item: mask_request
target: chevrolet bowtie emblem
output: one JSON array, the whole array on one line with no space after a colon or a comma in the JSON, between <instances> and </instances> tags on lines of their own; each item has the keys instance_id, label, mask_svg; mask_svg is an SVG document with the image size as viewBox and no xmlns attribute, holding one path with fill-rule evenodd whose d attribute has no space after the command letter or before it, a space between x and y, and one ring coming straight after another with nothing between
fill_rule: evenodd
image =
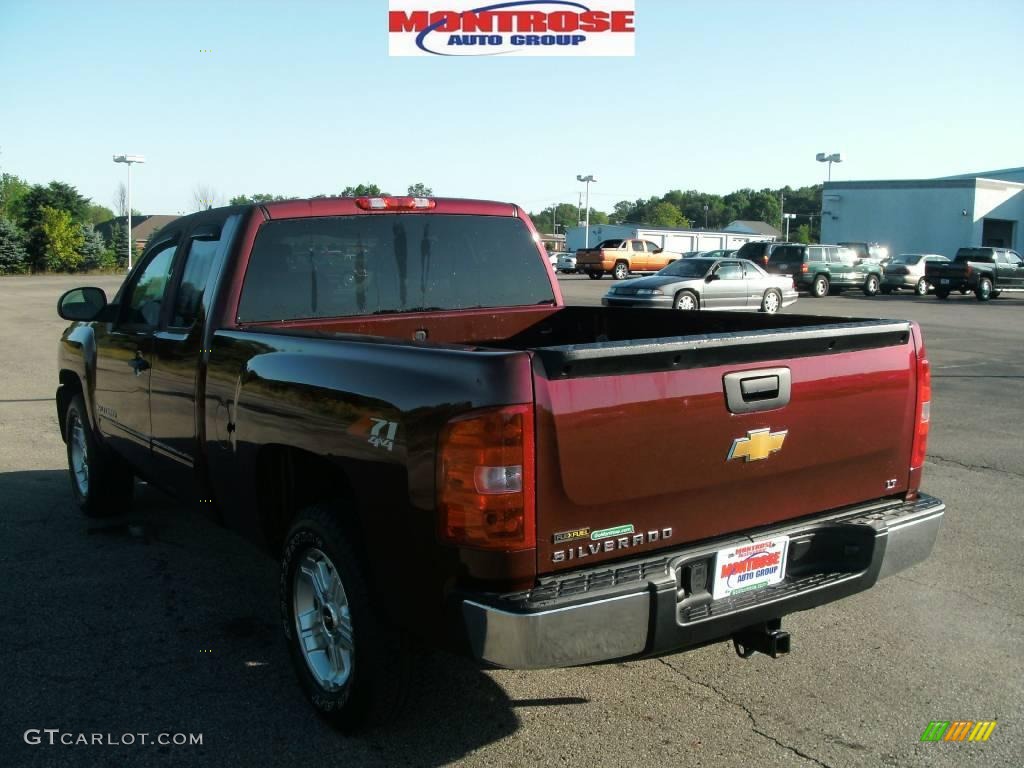
<instances>
[{"instance_id":1,"label":"chevrolet bowtie emblem","mask_svg":"<svg viewBox=\"0 0 1024 768\"><path fill-rule=\"evenodd\" d=\"M746 437L736 438L733 442L726 461L742 457L748 462L769 458L772 453L780 451L787 435L789 430L771 432L770 428L748 431Z\"/></svg>"}]
</instances>

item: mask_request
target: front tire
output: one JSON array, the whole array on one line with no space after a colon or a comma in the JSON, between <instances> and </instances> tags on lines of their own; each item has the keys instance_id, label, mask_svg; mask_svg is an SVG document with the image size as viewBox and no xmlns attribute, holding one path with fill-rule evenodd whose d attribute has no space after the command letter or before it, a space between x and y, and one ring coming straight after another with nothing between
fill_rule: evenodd
<instances>
[{"instance_id":1,"label":"front tire","mask_svg":"<svg viewBox=\"0 0 1024 768\"><path fill-rule=\"evenodd\" d=\"M686 290L682 290L676 296L673 305L674 309L682 311L699 311L699 301L696 295L692 291Z\"/></svg>"},{"instance_id":2,"label":"front tire","mask_svg":"<svg viewBox=\"0 0 1024 768\"><path fill-rule=\"evenodd\" d=\"M921 296L927 295L929 287L929 283L925 278L921 278L915 285L915 291L916 295Z\"/></svg>"},{"instance_id":3,"label":"front tire","mask_svg":"<svg viewBox=\"0 0 1024 768\"><path fill-rule=\"evenodd\" d=\"M935 288L935 294L936 298L942 300L947 300L951 292L947 289Z\"/></svg>"},{"instance_id":4,"label":"front tire","mask_svg":"<svg viewBox=\"0 0 1024 768\"><path fill-rule=\"evenodd\" d=\"M332 505L318 504L300 511L286 539L280 573L280 603L283 628L297 677L309 701L321 716L342 730L351 731L393 719L402 709L410 670L409 657L400 635L383 623L374 607L360 561L341 522L341 511Z\"/></svg>"},{"instance_id":5,"label":"front tire","mask_svg":"<svg viewBox=\"0 0 1024 768\"><path fill-rule=\"evenodd\" d=\"M782 298L779 292L774 289L770 289L764 293L762 301L760 311L769 314L777 313L781 306L782 302Z\"/></svg>"},{"instance_id":6,"label":"front tire","mask_svg":"<svg viewBox=\"0 0 1024 768\"><path fill-rule=\"evenodd\" d=\"M82 395L76 393L69 404L65 416L65 440L72 494L78 507L86 516L98 518L113 516L127 512L130 507L134 484L134 475L126 463L95 439L91 429Z\"/></svg>"},{"instance_id":7,"label":"front tire","mask_svg":"<svg viewBox=\"0 0 1024 768\"><path fill-rule=\"evenodd\" d=\"M862 289L864 294L869 297L872 297L878 294L880 286L880 282L877 275L871 274L866 279Z\"/></svg>"},{"instance_id":8,"label":"front tire","mask_svg":"<svg viewBox=\"0 0 1024 768\"><path fill-rule=\"evenodd\" d=\"M980 277L978 283L978 285L975 291L976 298L980 301L984 302L990 300L992 297L992 282L990 278L986 277Z\"/></svg>"},{"instance_id":9,"label":"front tire","mask_svg":"<svg viewBox=\"0 0 1024 768\"><path fill-rule=\"evenodd\" d=\"M828 278L823 275L819 275L813 281L810 294L815 298L823 298L829 294L830 284Z\"/></svg>"}]
</instances>

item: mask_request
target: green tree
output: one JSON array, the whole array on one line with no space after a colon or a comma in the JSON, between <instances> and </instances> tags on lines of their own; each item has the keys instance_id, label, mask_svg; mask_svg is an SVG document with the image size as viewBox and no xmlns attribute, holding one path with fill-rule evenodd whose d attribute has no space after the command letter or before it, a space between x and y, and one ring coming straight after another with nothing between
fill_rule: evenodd
<instances>
[{"instance_id":1,"label":"green tree","mask_svg":"<svg viewBox=\"0 0 1024 768\"><path fill-rule=\"evenodd\" d=\"M626 199L615 204L609 218L610 223L617 224L625 223L636 205Z\"/></svg>"},{"instance_id":2,"label":"green tree","mask_svg":"<svg viewBox=\"0 0 1024 768\"><path fill-rule=\"evenodd\" d=\"M21 221L23 216L23 201L31 188L28 182L13 174L3 173L0 177L0 217L5 218L11 223Z\"/></svg>"},{"instance_id":3,"label":"green tree","mask_svg":"<svg viewBox=\"0 0 1024 768\"><path fill-rule=\"evenodd\" d=\"M815 242L812 240L811 227L807 224L801 224L796 228L795 232L792 236L794 242L808 244Z\"/></svg>"},{"instance_id":4,"label":"green tree","mask_svg":"<svg viewBox=\"0 0 1024 768\"><path fill-rule=\"evenodd\" d=\"M80 225L76 224L71 214L66 210L43 206L41 210L41 221L38 227L38 234L43 247L43 266L50 271L73 271L79 267L82 258L79 251L83 243L83 237Z\"/></svg>"},{"instance_id":5,"label":"green tree","mask_svg":"<svg viewBox=\"0 0 1024 768\"><path fill-rule=\"evenodd\" d=\"M16 222L28 237L26 248L30 265L33 270L42 270L48 268L48 243L42 231L43 213L46 208L67 213L70 221L74 224L87 222L89 206L89 200L79 194L75 187L61 182L54 181L47 185L33 185L20 203L22 214L21 220Z\"/></svg>"},{"instance_id":6,"label":"green tree","mask_svg":"<svg viewBox=\"0 0 1024 768\"><path fill-rule=\"evenodd\" d=\"M386 196L390 193L382 192L380 187L375 184L359 184L355 186L349 186L344 189L341 194L342 197L363 197Z\"/></svg>"},{"instance_id":7,"label":"green tree","mask_svg":"<svg viewBox=\"0 0 1024 768\"><path fill-rule=\"evenodd\" d=\"M105 206L97 204L89 204L86 219L87 223L91 225L97 225L113 219L114 215L113 211Z\"/></svg>"},{"instance_id":8,"label":"green tree","mask_svg":"<svg viewBox=\"0 0 1024 768\"><path fill-rule=\"evenodd\" d=\"M251 195L240 195L230 198L229 205L259 204L292 199L285 196L259 193Z\"/></svg>"},{"instance_id":9,"label":"green tree","mask_svg":"<svg viewBox=\"0 0 1024 768\"><path fill-rule=\"evenodd\" d=\"M84 271L113 267L115 262L113 254L109 252L101 235L90 225L81 225L80 229L82 238L78 251L80 259L79 268Z\"/></svg>"},{"instance_id":10,"label":"green tree","mask_svg":"<svg viewBox=\"0 0 1024 768\"><path fill-rule=\"evenodd\" d=\"M415 197L432 197L434 193L432 189L421 182L417 182L417 183L410 185L407 190L407 195Z\"/></svg>"},{"instance_id":11,"label":"green tree","mask_svg":"<svg viewBox=\"0 0 1024 768\"><path fill-rule=\"evenodd\" d=\"M689 221L685 218L680 210L674 204L667 202L661 202L652 207L647 223L656 226L679 228L689 227Z\"/></svg>"},{"instance_id":12,"label":"green tree","mask_svg":"<svg viewBox=\"0 0 1024 768\"><path fill-rule=\"evenodd\" d=\"M4 217L0 217L0 274L16 274L26 272L28 267L23 235L13 223Z\"/></svg>"}]
</instances>

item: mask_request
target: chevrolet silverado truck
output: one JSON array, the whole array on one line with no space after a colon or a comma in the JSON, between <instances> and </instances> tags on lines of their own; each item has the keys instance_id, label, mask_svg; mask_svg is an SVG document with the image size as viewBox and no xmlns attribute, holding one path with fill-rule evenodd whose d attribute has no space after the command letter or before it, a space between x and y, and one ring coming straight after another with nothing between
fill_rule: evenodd
<instances>
[{"instance_id":1,"label":"chevrolet silverado truck","mask_svg":"<svg viewBox=\"0 0 1024 768\"><path fill-rule=\"evenodd\" d=\"M925 269L925 279L934 286L936 298L947 299L951 291L956 290L963 292L973 291L978 301L987 301L1000 295L1002 291L1024 291L1024 262L1017 252L1006 248L984 247L965 247L958 250L953 261L946 263L927 263Z\"/></svg>"},{"instance_id":2,"label":"chevrolet silverado truck","mask_svg":"<svg viewBox=\"0 0 1024 768\"><path fill-rule=\"evenodd\" d=\"M580 249L576 252L577 272L584 272L592 279L600 279L606 274L612 274L615 280L625 280L632 273L653 273L663 268L672 261L680 258L680 254L664 251L662 247L652 242L638 239L611 239L600 242L597 247Z\"/></svg>"},{"instance_id":3,"label":"chevrolet silverado truck","mask_svg":"<svg viewBox=\"0 0 1024 768\"><path fill-rule=\"evenodd\" d=\"M919 327L912 322L766 314L661 312L655 309L565 306L535 229L521 208L505 203L450 199L377 197L304 200L213 209L176 219L154 236L112 300L99 288L76 288L59 298L58 314L71 322L59 344L57 415L66 446L72 496L87 516L125 514L137 476L184 499L279 559L281 624L300 684L315 709L345 729L392 718L408 684L410 648L427 644L458 650L492 666L529 669L643 658L730 639L741 656L790 650L782 617L852 595L929 556L944 512L943 503L920 492L930 414L929 364Z\"/></svg>"}]
</instances>

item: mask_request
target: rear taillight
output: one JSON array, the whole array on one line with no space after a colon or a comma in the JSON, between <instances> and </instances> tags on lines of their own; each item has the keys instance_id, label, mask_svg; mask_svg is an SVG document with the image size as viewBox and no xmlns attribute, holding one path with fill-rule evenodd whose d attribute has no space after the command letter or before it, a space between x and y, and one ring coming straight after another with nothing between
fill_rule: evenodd
<instances>
[{"instance_id":1,"label":"rear taillight","mask_svg":"<svg viewBox=\"0 0 1024 768\"><path fill-rule=\"evenodd\" d=\"M969 277L972 273L973 269L970 265L968 265L965 271L965 275Z\"/></svg>"},{"instance_id":2,"label":"rear taillight","mask_svg":"<svg viewBox=\"0 0 1024 768\"><path fill-rule=\"evenodd\" d=\"M414 197L360 197L355 200L357 207L363 210L404 210L433 209L436 205L436 201L430 198Z\"/></svg>"},{"instance_id":3,"label":"rear taillight","mask_svg":"<svg viewBox=\"0 0 1024 768\"><path fill-rule=\"evenodd\" d=\"M930 363L926 356L925 348L922 343L917 350L917 369L916 373L917 387L915 429L911 458L911 471L919 470L924 466L930 422L931 383L930 376Z\"/></svg>"},{"instance_id":4,"label":"rear taillight","mask_svg":"<svg viewBox=\"0 0 1024 768\"><path fill-rule=\"evenodd\" d=\"M806 274L809 270L809 266L806 262L801 265L801 272Z\"/></svg>"},{"instance_id":5,"label":"rear taillight","mask_svg":"<svg viewBox=\"0 0 1024 768\"><path fill-rule=\"evenodd\" d=\"M438 456L438 504L441 538L450 543L482 549L512 551L535 547L534 466L533 408L529 405L518 405L472 413L449 422L441 432Z\"/></svg>"}]
</instances>

